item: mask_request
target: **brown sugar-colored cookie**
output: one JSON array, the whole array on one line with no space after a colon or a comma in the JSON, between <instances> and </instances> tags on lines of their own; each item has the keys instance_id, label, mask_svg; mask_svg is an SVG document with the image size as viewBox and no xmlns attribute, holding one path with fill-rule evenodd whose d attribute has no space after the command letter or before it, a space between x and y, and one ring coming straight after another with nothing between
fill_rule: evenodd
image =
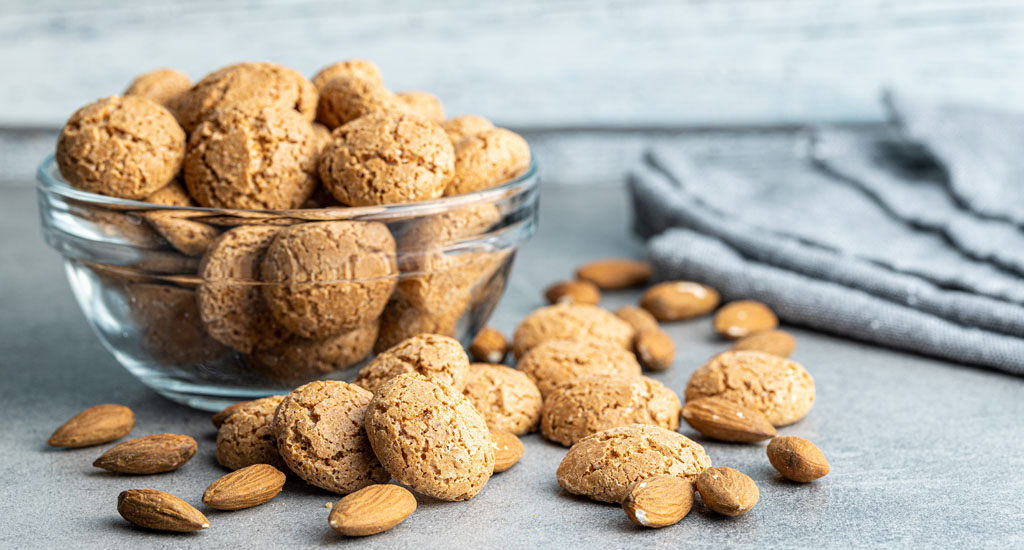
<instances>
[{"instance_id":1,"label":"brown sugar-colored cookie","mask_svg":"<svg viewBox=\"0 0 1024 550\"><path fill-rule=\"evenodd\" d=\"M234 471L254 464L268 464L282 471L287 471L287 467L278 452L273 426L274 414L285 396L277 395L246 402L240 406L225 419L218 430L216 446L216 455L218 463Z\"/></svg>"},{"instance_id":2,"label":"brown sugar-colored cookie","mask_svg":"<svg viewBox=\"0 0 1024 550\"><path fill-rule=\"evenodd\" d=\"M453 170L454 152L450 140L437 123L414 116L398 113L375 113L355 120L335 130L332 135L332 140L320 157L319 173L323 184L341 203L353 206L360 206L404 203L435 199L441 196Z\"/></svg>"},{"instance_id":3,"label":"brown sugar-colored cookie","mask_svg":"<svg viewBox=\"0 0 1024 550\"><path fill-rule=\"evenodd\" d=\"M315 87L300 74L284 66L262 62L248 62L226 66L206 76L181 98L177 109L182 125L189 134L205 119L229 105L247 104L256 108L275 107L296 111L304 120L313 121L316 112L318 93Z\"/></svg>"},{"instance_id":4,"label":"brown sugar-colored cookie","mask_svg":"<svg viewBox=\"0 0 1024 550\"><path fill-rule=\"evenodd\" d=\"M174 179L168 184L142 199L142 202L167 206L188 207L196 206L195 202L192 200L184 186L178 179Z\"/></svg>"},{"instance_id":5,"label":"brown sugar-colored cookie","mask_svg":"<svg viewBox=\"0 0 1024 550\"><path fill-rule=\"evenodd\" d=\"M341 494L347 494L372 484L387 482L390 477L376 457L363 427L368 405L372 397L371 393L357 386L339 381L315 381L297 388L286 396L279 407L273 423L279 453L289 468L308 483Z\"/></svg>"},{"instance_id":6,"label":"brown sugar-colored cookie","mask_svg":"<svg viewBox=\"0 0 1024 550\"><path fill-rule=\"evenodd\" d=\"M718 306L720 299L718 292L708 286L693 282L685 281L671 281L658 284L647 290L640 300L640 305L660 321L670 322L688 319L708 314Z\"/></svg>"},{"instance_id":7,"label":"brown sugar-colored cookie","mask_svg":"<svg viewBox=\"0 0 1024 550\"><path fill-rule=\"evenodd\" d=\"M57 141L56 160L61 174L71 186L90 192L128 199L143 199L170 183L181 168L185 150L185 134L170 111L150 100L139 96L112 96L84 106L73 114L63 128Z\"/></svg>"},{"instance_id":8,"label":"brown sugar-colored cookie","mask_svg":"<svg viewBox=\"0 0 1024 550\"><path fill-rule=\"evenodd\" d=\"M181 99L192 87L191 79L183 73L174 69L162 68L138 76L125 91L123 95L128 96L140 96L151 100L163 106L174 114Z\"/></svg>"},{"instance_id":9,"label":"brown sugar-colored cookie","mask_svg":"<svg viewBox=\"0 0 1024 550\"><path fill-rule=\"evenodd\" d=\"M360 371L353 383L374 393L388 380L400 374L414 372L425 376L441 384L450 385L460 392L464 387L469 375L469 361L467 355L459 342L449 337L433 334L422 334L410 338L379 354Z\"/></svg>"},{"instance_id":10,"label":"brown sugar-colored cookie","mask_svg":"<svg viewBox=\"0 0 1024 550\"><path fill-rule=\"evenodd\" d=\"M199 364L215 360L225 355L229 350L208 335L200 318L195 291L176 286L142 283L128 286L125 291L129 314L139 334L140 346L161 364L186 366Z\"/></svg>"},{"instance_id":11,"label":"brown sugar-colored cookie","mask_svg":"<svg viewBox=\"0 0 1024 550\"><path fill-rule=\"evenodd\" d=\"M421 91L411 91L399 93L395 96L404 111L440 123L445 120L445 112L442 104L437 97L429 93Z\"/></svg>"},{"instance_id":12,"label":"brown sugar-colored cookie","mask_svg":"<svg viewBox=\"0 0 1024 550\"><path fill-rule=\"evenodd\" d=\"M445 196L452 196L495 187L525 172L529 167L531 155L528 143L518 134L502 128L492 128L462 139L455 146L454 175L444 191Z\"/></svg>"},{"instance_id":13,"label":"brown sugar-colored cookie","mask_svg":"<svg viewBox=\"0 0 1024 550\"><path fill-rule=\"evenodd\" d=\"M283 326L303 338L322 338L366 324L381 314L397 282L398 270L395 254L395 242L385 224L369 222L334 221L299 224L282 229L271 244L262 263L263 294L274 317Z\"/></svg>"},{"instance_id":14,"label":"brown sugar-colored cookie","mask_svg":"<svg viewBox=\"0 0 1024 550\"><path fill-rule=\"evenodd\" d=\"M642 370L634 355L616 344L596 339L584 339L582 340L555 340L547 341L533 348L518 361L517 368L529 376L536 384L542 395L546 397L568 382L580 378L598 375L608 375L623 378L633 378L641 376Z\"/></svg>"},{"instance_id":15,"label":"brown sugar-colored cookie","mask_svg":"<svg viewBox=\"0 0 1024 550\"><path fill-rule=\"evenodd\" d=\"M656 380L644 376L628 378L604 375L587 377L566 382L557 390L547 395L544 401L540 426L542 435L547 439L569 447L586 436L615 427L637 424L657 426L673 431L678 429L682 405L674 392Z\"/></svg>"},{"instance_id":16,"label":"brown sugar-colored cookie","mask_svg":"<svg viewBox=\"0 0 1024 550\"><path fill-rule=\"evenodd\" d=\"M379 67L372 62L360 59L351 59L332 64L322 69L313 77L312 82L315 87L322 92L327 83L334 78L341 76L354 76L378 83L382 83L382 76Z\"/></svg>"},{"instance_id":17,"label":"brown sugar-colored cookie","mask_svg":"<svg viewBox=\"0 0 1024 550\"><path fill-rule=\"evenodd\" d=\"M274 381L293 384L304 382L336 372L358 363L371 351L378 335L378 320L372 320L366 324L338 334L321 339L309 339L298 337L292 337L273 347L254 350L248 358L250 365Z\"/></svg>"},{"instance_id":18,"label":"brown sugar-colored cookie","mask_svg":"<svg viewBox=\"0 0 1024 550\"><path fill-rule=\"evenodd\" d=\"M632 483L658 475L673 475L686 480L692 485L700 473L712 465L702 446L679 433L655 426L643 425L630 425L610 429L585 437L572 446L559 466L557 476L559 485L568 492L588 497L600 501L617 503L622 501Z\"/></svg>"},{"instance_id":19,"label":"brown sugar-colored cookie","mask_svg":"<svg viewBox=\"0 0 1024 550\"><path fill-rule=\"evenodd\" d=\"M198 295L198 301L201 317L210 335L219 341L243 353L248 353L255 349L274 346L286 337L287 333L274 319L265 301L259 283L260 265L279 228L271 226L239 226L223 234L215 240L200 262L199 274L202 281Z\"/></svg>"},{"instance_id":20,"label":"brown sugar-colored cookie","mask_svg":"<svg viewBox=\"0 0 1024 550\"><path fill-rule=\"evenodd\" d=\"M717 355L691 375L685 390L686 401L704 397L716 396L760 412L775 426L783 426L794 423L804 417L812 408L815 397L815 388L813 380L807 371L798 363L770 354L754 351L728 351Z\"/></svg>"},{"instance_id":21,"label":"brown sugar-colored cookie","mask_svg":"<svg viewBox=\"0 0 1024 550\"><path fill-rule=\"evenodd\" d=\"M458 321L466 310L468 304L464 301L457 302L448 307L441 310L429 311L417 308L401 297L397 297L388 303L381 317L380 331L377 342L374 347L374 353L380 353L411 337L423 334L434 334L454 338Z\"/></svg>"},{"instance_id":22,"label":"brown sugar-colored cookie","mask_svg":"<svg viewBox=\"0 0 1024 550\"><path fill-rule=\"evenodd\" d=\"M425 495L444 500L454 501L470 499L480 491L494 472L494 454L485 420L465 396L452 386L441 384L417 373L406 373L395 377L384 383L374 396L366 413L366 431L374 451L387 471L398 481Z\"/></svg>"},{"instance_id":23,"label":"brown sugar-colored cookie","mask_svg":"<svg viewBox=\"0 0 1024 550\"><path fill-rule=\"evenodd\" d=\"M314 122L312 125L314 140L318 155L330 143L331 137L331 131L325 126L319 123Z\"/></svg>"},{"instance_id":24,"label":"brown sugar-colored cookie","mask_svg":"<svg viewBox=\"0 0 1024 550\"><path fill-rule=\"evenodd\" d=\"M204 207L272 210L298 208L310 197L316 185L316 163L319 154L311 125L294 111L273 106L256 108L248 104L235 104L220 110L203 121L191 135L185 162L185 179L190 195Z\"/></svg>"},{"instance_id":25,"label":"brown sugar-colored cookie","mask_svg":"<svg viewBox=\"0 0 1024 550\"><path fill-rule=\"evenodd\" d=\"M321 89L316 120L332 130L352 121L370 114L392 111L405 111L404 103L400 102L395 94L383 86L381 82L350 75L343 75L330 79Z\"/></svg>"},{"instance_id":26,"label":"brown sugar-colored cookie","mask_svg":"<svg viewBox=\"0 0 1024 550\"><path fill-rule=\"evenodd\" d=\"M760 302L749 300L742 300L727 304L717 311L714 317L714 329L720 335L730 339L741 338L759 332L776 328L778 324L778 319L774 312L766 305Z\"/></svg>"},{"instance_id":27,"label":"brown sugar-colored cookie","mask_svg":"<svg viewBox=\"0 0 1024 550\"><path fill-rule=\"evenodd\" d=\"M736 341L731 348L734 351L759 351L782 357L789 357L795 349L796 342L792 335L787 332L780 330L765 330L742 338Z\"/></svg>"},{"instance_id":28,"label":"brown sugar-colored cookie","mask_svg":"<svg viewBox=\"0 0 1024 550\"><path fill-rule=\"evenodd\" d=\"M455 117L442 123L442 127L449 136L453 143L457 143L463 139L494 128L493 124L485 118L475 115L462 115L464 116Z\"/></svg>"},{"instance_id":29,"label":"brown sugar-colored cookie","mask_svg":"<svg viewBox=\"0 0 1024 550\"><path fill-rule=\"evenodd\" d=\"M615 344L624 349L631 349L634 330L630 325L615 315L599 307L585 304L557 304L537 309L524 319L516 329L513 339L513 351L516 357L521 357L533 347L549 340L569 340L590 338Z\"/></svg>"},{"instance_id":30,"label":"brown sugar-colored cookie","mask_svg":"<svg viewBox=\"0 0 1024 550\"><path fill-rule=\"evenodd\" d=\"M188 218L195 213L170 210L155 210L140 214L153 228L160 235L177 250L183 254L190 256L202 256L209 248L220 232L217 228Z\"/></svg>"},{"instance_id":31,"label":"brown sugar-colored cookie","mask_svg":"<svg viewBox=\"0 0 1024 550\"><path fill-rule=\"evenodd\" d=\"M506 431L519 436L528 433L537 428L540 417L543 400L539 390L530 378L522 372L506 366L482 363L473 363L470 367L468 379L463 392L483 416L489 429Z\"/></svg>"}]
</instances>

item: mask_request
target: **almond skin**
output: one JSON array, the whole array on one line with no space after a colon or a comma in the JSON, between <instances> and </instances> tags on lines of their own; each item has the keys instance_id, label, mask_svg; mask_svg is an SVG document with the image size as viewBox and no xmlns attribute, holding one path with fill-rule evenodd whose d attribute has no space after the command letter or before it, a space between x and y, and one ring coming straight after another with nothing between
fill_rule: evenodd
<instances>
[{"instance_id":1,"label":"almond skin","mask_svg":"<svg viewBox=\"0 0 1024 550\"><path fill-rule=\"evenodd\" d=\"M710 438L723 441L751 443L770 439L776 435L776 429L763 414L719 397L706 397L688 401L682 409L682 418L692 427L702 434Z\"/></svg>"},{"instance_id":2,"label":"almond skin","mask_svg":"<svg viewBox=\"0 0 1024 550\"><path fill-rule=\"evenodd\" d=\"M94 461L93 466L113 472L133 474L152 474L175 470L187 462L195 453L197 449L196 441L192 437L176 434L156 434L126 441L111 448Z\"/></svg>"},{"instance_id":3,"label":"almond skin","mask_svg":"<svg viewBox=\"0 0 1024 550\"><path fill-rule=\"evenodd\" d=\"M629 519L637 525L654 528L660 528L675 524L688 514L693 505L693 486L686 480L677 476L659 475L634 483L629 489L621 504Z\"/></svg>"},{"instance_id":4,"label":"almond skin","mask_svg":"<svg viewBox=\"0 0 1024 550\"><path fill-rule=\"evenodd\" d=\"M592 262L579 267L575 274L577 279L592 283L601 290L617 290L639 286L648 282L652 276L652 267L646 262L628 259L605 259Z\"/></svg>"},{"instance_id":5,"label":"almond skin","mask_svg":"<svg viewBox=\"0 0 1024 550\"><path fill-rule=\"evenodd\" d=\"M635 335L633 343L634 352L642 366L653 371L663 371L671 367L675 356L675 344L669 335L660 329L641 331Z\"/></svg>"},{"instance_id":6,"label":"almond skin","mask_svg":"<svg viewBox=\"0 0 1024 550\"><path fill-rule=\"evenodd\" d=\"M117 508L119 514L128 521L136 525L155 530L179 532L190 532L208 528L210 524L207 518L199 511L181 499L168 493L152 489L133 489L122 492L118 497Z\"/></svg>"},{"instance_id":7,"label":"almond skin","mask_svg":"<svg viewBox=\"0 0 1024 550\"><path fill-rule=\"evenodd\" d=\"M255 464L227 474L210 484L203 495L203 503L212 508L220 510L239 510L264 504L281 492L286 480L286 475L276 468L267 464Z\"/></svg>"},{"instance_id":8,"label":"almond skin","mask_svg":"<svg viewBox=\"0 0 1024 550\"><path fill-rule=\"evenodd\" d=\"M640 305L659 321L668 322L684 320L708 314L718 306L720 299L718 292L708 286L688 281L669 281L651 287L641 298Z\"/></svg>"},{"instance_id":9,"label":"almond skin","mask_svg":"<svg viewBox=\"0 0 1024 550\"><path fill-rule=\"evenodd\" d=\"M347 536L367 536L387 531L402 522L415 511L417 503L413 494L400 486L388 484L377 484L365 487L342 498L333 507L329 517L329 525L336 531Z\"/></svg>"},{"instance_id":10,"label":"almond skin","mask_svg":"<svg viewBox=\"0 0 1024 550\"><path fill-rule=\"evenodd\" d=\"M755 482L748 476L737 470L727 467L713 467L707 469L698 476L695 485L705 505L709 508L720 514L732 517L743 515L751 510L758 501L759 497L759 490Z\"/></svg>"},{"instance_id":11,"label":"almond skin","mask_svg":"<svg viewBox=\"0 0 1024 550\"><path fill-rule=\"evenodd\" d=\"M50 445L56 447L77 448L91 446L111 442L128 434L134 426L135 420L134 414L129 408L115 404L102 404L85 409L67 421L54 432L46 442Z\"/></svg>"},{"instance_id":12,"label":"almond skin","mask_svg":"<svg viewBox=\"0 0 1024 550\"><path fill-rule=\"evenodd\" d=\"M824 455L813 443L806 439L792 436L781 436L773 439L769 444L766 451L770 462L775 469L787 479L798 482L810 482L829 474L830 466Z\"/></svg>"},{"instance_id":13,"label":"almond skin","mask_svg":"<svg viewBox=\"0 0 1024 550\"><path fill-rule=\"evenodd\" d=\"M634 306L625 306L615 311L615 315L622 319L632 326L637 333L649 330L657 330L661 328L658 322L648 311L640 307Z\"/></svg>"},{"instance_id":14,"label":"almond skin","mask_svg":"<svg viewBox=\"0 0 1024 550\"><path fill-rule=\"evenodd\" d=\"M214 426L219 429L227 419L229 417L243 407L252 401L242 401L228 406L211 417L211 421Z\"/></svg>"},{"instance_id":15,"label":"almond skin","mask_svg":"<svg viewBox=\"0 0 1024 550\"><path fill-rule=\"evenodd\" d=\"M714 316L714 330L723 337L733 339L741 338L763 331L775 329L778 325L778 319L774 312L766 305L760 302L749 300L743 300L726 304Z\"/></svg>"},{"instance_id":16,"label":"almond skin","mask_svg":"<svg viewBox=\"0 0 1024 550\"><path fill-rule=\"evenodd\" d=\"M782 330L766 330L749 335L738 340L734 343L731 349L735 351L758 351L786 358L790 357L796 346L796 342L792 335Z\"/></svg>"},{"instance_id":17,"label":"almond skin","mask_svg":"<svg viewBox=\"0 0 1024 550\"><path fill-rule=\"evenodd\" d=\"M524 447L520 439L515 435L509 432L500 430L489 430L491 444L494 449L495 463L493 473L498 473L507 470L516 464L521 458L524 452Z\"/></svg>"},{"instance_id":18,"label":"almond skin","mask_svg":"<svg viewBox=\"0 0 1024 550\"><path fill-rule=\"evenodd\" d=\"M504 335L499 331L491 327L486 327L480 331L472 343L469 349L470 355L477 361L496 364L503 362L508 350L508 342Z\"/></svg>"},{"instance_id":19,"label":"almond skin","mask_svg":"<svg viewBox=\"0 0 1024 550\"><path fill-rule=\"evenodd\" d=\"M596 285L586 281L575 280L571 281L562 281L554 284L547 288L545 292L545 297L549 303L553 304L562 303L570 303L596 305L600 303L601 298L600 291Z\"/></svg>"}]
</instances>

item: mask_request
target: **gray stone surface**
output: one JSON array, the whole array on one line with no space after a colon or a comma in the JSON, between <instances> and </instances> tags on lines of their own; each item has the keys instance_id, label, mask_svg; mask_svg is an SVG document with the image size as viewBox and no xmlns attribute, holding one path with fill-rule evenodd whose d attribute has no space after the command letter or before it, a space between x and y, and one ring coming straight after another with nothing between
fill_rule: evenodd
<instances>
[{"instance_id":1,"label":"gray stone surface","mask_svg":"<svg viewBox=\"0 0 1024 550\"><path fill-rule=\"evenodd\" d=\"M596 503L563 493L555 481L555 469L566 451L533 435L524 438L526 453L520 465L493 478L479 497L464 503L444 503L421 498L417 512L393 531L367 539L347 540L328 529L326 504L338 497L291 480L281 495L262 507L236 512L207 511L213 527L192 535L163 535L132 528L115 513L116 494L125 489L149 487L170 491L197 505L207 484L224 473L214 461L214 432L207 415L165 401L135 381L99 344L73 301L58 258L40 239L32 189L24 185L0 187L0 374L0 438L0 548L130 548L157 547L210 548L267 547L516 548L851 547L1018 547L1024 544L1021 496L1024 492L1024 380L793 329L799 344L793 358L806 365L817 381L818 399L808 418L780 432L808 437L817 443L833 464L830 476L802 486L778 479L765 458L763 445L743 446L702 441L715 464L733 466L751 475L761 488L761 501L743 518L724 519L698 505L679 525L660 530L636 529L617 506ZM540 231L520 253L511 283L493 322L508 333L522 316L541 303L541 289L585 260L610 255L640 256L643 248L629 236L625 191L619 186L567 187L548 181L543 194ZM121 402L137 411L136 435L169 431L192 435L200 442L197 457L176 473L136 477L112 476L89 466L104 447L65 451L48 449L44 441L55 427L82 408L102 402ZM653 376L680 392L694 368L727 345L714 337L706 318L667 327L679 349L673 369ZM637 291L607 295L606 306L614 307L635 301Z\"/></svg>"}]
</instances>

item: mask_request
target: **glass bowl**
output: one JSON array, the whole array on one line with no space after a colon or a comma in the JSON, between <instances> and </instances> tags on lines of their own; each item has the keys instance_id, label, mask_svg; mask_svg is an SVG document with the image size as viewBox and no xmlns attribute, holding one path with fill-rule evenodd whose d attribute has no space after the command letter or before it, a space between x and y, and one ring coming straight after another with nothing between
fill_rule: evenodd
<instances>
[{"instance_id":1,"label":"glass bowl","mask_svg":"<svg viewBox=\"0 0 1024 550\"><path fill-rule=\"evenodd\" d=\"M37 188L42 229L46 242L61 254L73 294L102 343L130 373L158 393L174 401L207 411L219 410L233 402L285 392L307 381L326 378L347 379L372 355L409 336L425 332L449 335L466 345L486 323L503 292L518 246L536 231L539 177L535 163L522 175L492 189L430 201L397 205L265 211L162 206L98 195L73 188L63 180L51 155L39 166ZM313 276L296 268L286 246L281 264L290 277L269 277L261 268L268 249L265 242L245 248L246 236L292 234L300 224L320 224L364 231L373 224L385 225L396 244L393 251L361 246L359 254L329 254L330 246L302 260L327 266Z\"/></svg>"}]
</instances>

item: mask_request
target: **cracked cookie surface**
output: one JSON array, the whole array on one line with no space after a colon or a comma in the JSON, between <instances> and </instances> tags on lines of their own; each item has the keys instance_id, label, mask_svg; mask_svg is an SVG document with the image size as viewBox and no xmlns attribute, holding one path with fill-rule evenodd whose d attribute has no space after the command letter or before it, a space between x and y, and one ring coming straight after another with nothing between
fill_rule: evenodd
<instances>
[{"instance_id":1,"label":"cracked cookie surface","mask_svg":"<svg viewBox=\"0 0 1024 550\"><path fill-rule=\"evenodd\" d=\"M417 373L444 385L450 385L460 392L464 387L469 375L469 361L467 355L459 342L452 338L435 334L421 334L407 339L379 354L360 371L353 383L374 393L386 382L392 378L405 373Z\"/></svg>"},{"instance_id":2,"label":"cracked cookie surface","mask_svg":"<svg viewBox=\"0 0 1024 550\"><path fill-rule=\"evenodd\" d=\"M606 375L624 378L633 378L641 376L642 369L632 352L622 348L616 344L594 339L581 340L553 340L545 342L533 348L517 362L517 368L529 376L536 384L541 393L545 398L568 382L581 378L598 375Z\"/></svg>"},{"instance_id":3,"label":"cracked cookie surface","mask_svg":"<svg viewBox=\"0 0 1024 550\"><path fill-rule=\"evenodd\" d=\"M570 340L591 338L614 344L624 349L631 349L634 330L628 323L604 309L590 305L564 303L536 309L519 324L513 336L513 351L516 357L521 357L533 347L550 340Z\"/></svg>"},{"instance_id":4,"label":"cracked cookie surface","mask_svg":"<svg viewBox=\"0 0 1024 550\"><path fill-rule=\"evenodd\" d=\"M153 101L167 108L174 115L182 98L191 88L192 83L189 77L180 71L166 68L162 68L140 75L128 86L123 95L127 96L132 95L144 97Z\"/></svg>"},{"instance_id":5,"label":"cracked cookie surface","mask_svg":"<svg viewBox=\"0 0 1024 550\"><path fill-rule=\"evenodd\" d=\"M522 174L529 168L531 157L529 146L521 136L509 130L501 128L491 128L463 138L455 144L454 174L444 193L447 197L495 187Z\"/></svg>"},{"instance_id":6,"label":"cracked cookie surface","mask_svg":"<svg viewBox=\"0 0 1024 550\"><path fill-rule=\"evenodd\" d=\"M381 71L377 65L370 61L359 59L351 59L334 63L322 69L313 77L312 82L317 89L322 91L328 82L333 79L340 76L356 76L373 82L382 83L382 78Z\"/></svg>"},{"instance_id":7,"label":"cracked cookie surface","mask_svg":"<svg viewBox=\"0 0 1024 550\"><path fill-rule=\"evenodd\" d=\"M357 75L349 74L334 77L328 80L321 89L316 120L328 128L333 130L347 123L370 114L391 111L403 111L404 107L395 94L383 86L382 82L364 78Z\"/></svg>"},{"instance_id":8,"label":"cracked cookie surface","mask_svg":"<svg viewBox=\"0 0 1024 550\"><path fill-rule=\"evenodd\" d=\"M277 444L273 429L273 419L276 411L283 399L283 394L250 401L242 405L223 421L218 431L216 446L216 456L218 463L227 468L235 470L255 464L268 464L282 471L288 470L277 449Z\"/></svg>"},{"instance_id":9,"label":"cracked cookie surface","mask_svg":"<svg viewBox=\"0 0 1024 550\"><path fill-rule=\"evenodd\" d=\"M535 430L540 419L543 400L540 392L534 383L525 373L503 365L480 363L472 363L470 367L468 380L462 392L483 416L490 429L506 431L519 436Z\"/></svg>"},{"instance_id":10,"label":"cracked cookie surface","mask_svg":"<svg viewBox=\"0 0 1024 550\"><path fill-rule=\"evenodd\" d=\"M362 326L335 335L320 339L310 339L294 336L270 348L254 350L248 358L250 364L261 373L274 381L293 384L324 376L358 363L371 351L378 335L378 323L376 319Z\"/></svg>"}]
</instances>

